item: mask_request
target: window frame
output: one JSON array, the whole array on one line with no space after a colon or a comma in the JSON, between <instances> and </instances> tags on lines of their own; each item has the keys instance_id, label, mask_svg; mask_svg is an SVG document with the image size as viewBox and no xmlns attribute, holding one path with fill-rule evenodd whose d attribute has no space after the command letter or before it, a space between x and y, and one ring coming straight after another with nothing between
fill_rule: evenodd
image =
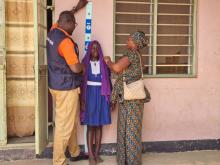
<instances>
[{"instance_id":1,"label":"window frame","mask_svg":"<svg viewBox=\"0 0 220 165\"><path fill-rule=\"evenodd\" d=\"M157 33L158 25L157 21L158 15L158 0L153 0L154 5L153 6L153 13L152 11L153 17L153 28L152 35L152 44L153 42L152 49L152 67L153 73L151 74L144 74L144 78L196 78L197 76L197 72L198 68L197 62L198 60L196 55L197 53L197 14L198 0L193 0L193 5L192 11L193 9L192 16L192 44L191 48L192 56L192 63L191 61L192 66L190 67L192 67L190 71L192 73L182 74L171 74L173 73L167 74L157 74L156 71L157 63L156 65L157 51L157 37L158 37ZM115 62L116 58L116 0L113 0L113 59Z\"/></svg>"}]
</instances>

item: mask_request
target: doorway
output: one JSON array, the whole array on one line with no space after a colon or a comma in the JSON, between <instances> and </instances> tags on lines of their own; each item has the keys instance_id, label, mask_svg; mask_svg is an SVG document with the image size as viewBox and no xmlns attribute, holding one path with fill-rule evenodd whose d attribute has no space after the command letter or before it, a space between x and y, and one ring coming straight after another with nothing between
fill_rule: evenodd
<instances>
[{"instance_id":1,"label":"doorway","mask_svg":"<svg viewBox=\"0 0 220 165\"><path fill-rule=\"evenodd\" d=\"M12 80L14 84L17 84L16 87L22 89L21 92L25 91L32 93L27 98L31 98L31 100L35 100L33 106L23 107L22 108L23 112L26 107L29 111L31 109L33 113L30 117L31 122L33 126L33 132L27 135L17 136L12 136L7 138L7 144L36 144L36 153L39 153L48 143L53 141L53 128L54 124L53 119L53 109L52 98L49 92L47 92L47 73L46 68L47 70L46 51L46 36L53 23L54 13L54 9L53 5L55 0L37 0L34 4L34 11L35 19L37 17L37 21L34 20L34 26L29 28L34 29L35 33L35 38L34 36L35 44L35 50L37 47L37 52L28 52L33 54L28 56L33 58L33 64L30 70L34 68L33 75L28 77L29 78L23 77L19 77L19 78L11 76L11 75L6 78L11 82ZM25 102L31 102L26 100L26 97L19 98L27 101ZM24 81L25 81L24 86L19 84ZM7 59L8 65L11 59ZM13 119L13 117L7 120L9 121ZM14 83L15 80L20 82ZM10 93L9 89L6 94ZM45 114L45 110L49 110ZM30 7L28 4L26 7ZM9 99L8 102L12 102ZM15 121L13 125L16 125ZM35 116L35 121L33 120ZM25 125L24 129L27 127ZM18 109L16 106L16 110ZM13 93L13 91L10 92ZM25 124L28 125L28 123Z\"/></svg>"}]
</instances>

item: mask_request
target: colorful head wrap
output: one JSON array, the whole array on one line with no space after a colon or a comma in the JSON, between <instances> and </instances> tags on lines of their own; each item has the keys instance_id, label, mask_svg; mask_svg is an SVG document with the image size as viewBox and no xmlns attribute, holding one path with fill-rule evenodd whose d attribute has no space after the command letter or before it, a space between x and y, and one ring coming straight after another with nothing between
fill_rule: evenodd
<instances>
[{"instance_id":1,"label":"colorful head wrap","mask_svg":"<svg viewBox=\"0 0 220 165\"><path fill-rule=\"evenodd\" d=\"M148 42L148 41L147 37L146 37L144 32L140 31L138 31L134 33L131 35L132 40L134 41L138 48L138 49L142 49L147 46Z\"/></svg>"}]
</instances>

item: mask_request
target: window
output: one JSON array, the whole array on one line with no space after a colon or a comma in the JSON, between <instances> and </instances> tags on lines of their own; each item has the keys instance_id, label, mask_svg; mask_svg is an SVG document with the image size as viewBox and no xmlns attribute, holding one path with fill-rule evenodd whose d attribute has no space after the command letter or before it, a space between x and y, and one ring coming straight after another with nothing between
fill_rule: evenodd
<instances>
[{"instance_id":1,"label":"window","mask_svg":"<svg viewBox=\"0 0 220 165\"><path fill-rule=\"evenodd\" d=\"M116 60L122 56L125 49L126 41L130 34L138 30L144 31L149 38L149 48L142 50L143 59L145 64L144 71L144 75L155 77L191 77L195 76L195 45L196 35L195 31L196 27L196 0L115 0L115 58Z\"/></svg>"}]
</instances>

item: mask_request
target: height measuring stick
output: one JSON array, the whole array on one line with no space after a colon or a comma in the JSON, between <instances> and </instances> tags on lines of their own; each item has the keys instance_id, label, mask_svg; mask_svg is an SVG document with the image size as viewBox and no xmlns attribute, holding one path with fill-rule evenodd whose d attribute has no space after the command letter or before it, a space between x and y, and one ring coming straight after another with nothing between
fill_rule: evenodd
<instances>
[{"instance_id":1,"label":"height measuring stick","mask_svg":"<svg viewBox=\"0 0 220 165\"><path fill-rule=\"evenodd\" d=\"M85 54L88 48L88 46L91 41L92 24L92 9L93 5L91 1L89 2L88 3L86 7L86 14L85 29ZM87 131L87 126L84 126L84 140L85 148L85 152L88 153L87 138L86 139L87 135L86 137Z\"/></svg>"}]
</instances>

